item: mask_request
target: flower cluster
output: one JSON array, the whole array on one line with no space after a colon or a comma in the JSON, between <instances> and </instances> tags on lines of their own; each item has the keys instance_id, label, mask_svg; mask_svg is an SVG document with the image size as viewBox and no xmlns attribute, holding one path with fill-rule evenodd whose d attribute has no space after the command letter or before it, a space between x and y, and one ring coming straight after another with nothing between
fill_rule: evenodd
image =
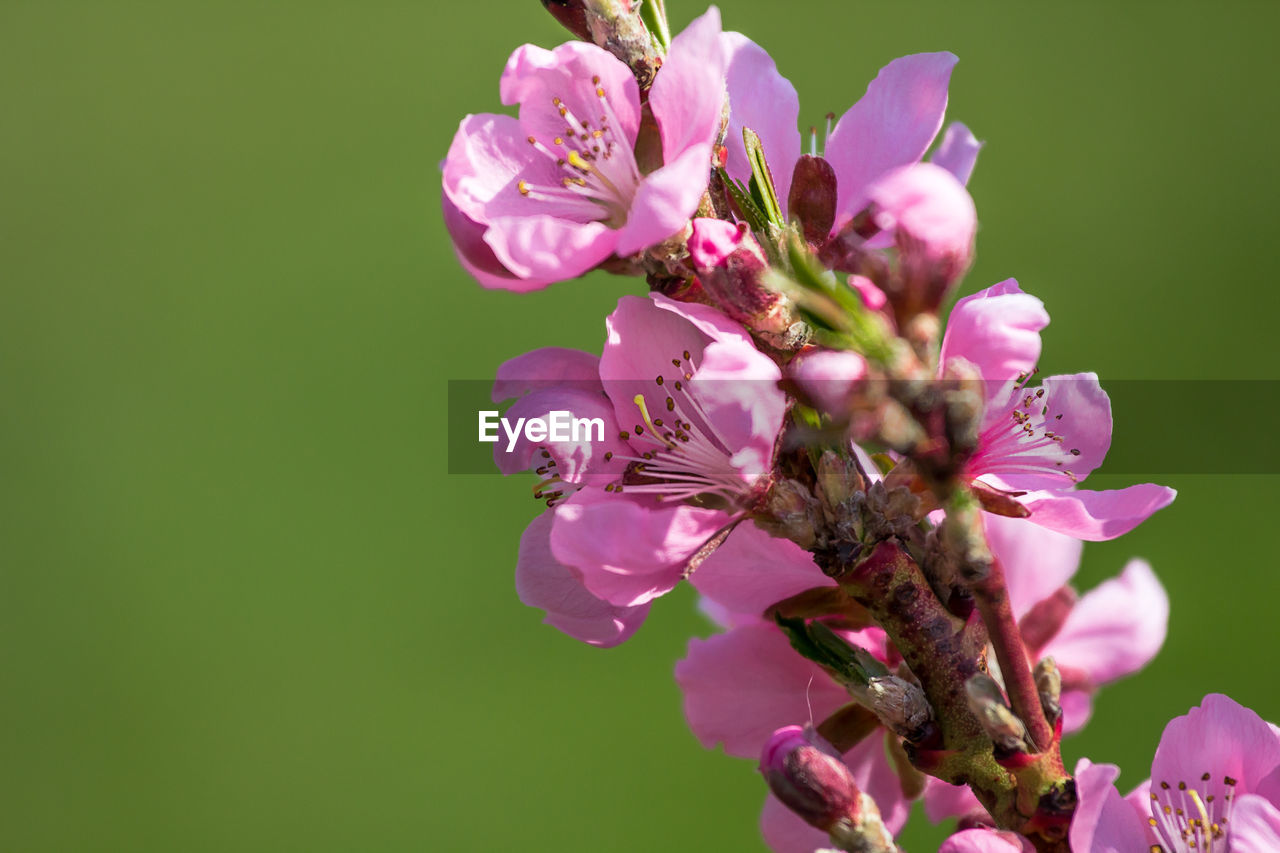
<instances>
[{"instance_id":1,"label":"flower cluster","mask_svg":"<svg viewBox=\"0 0 1280 853\"><path fill-rule=\"evenodd\" d=\"M758 43L723 28L714 6L671 39L660 4L565 1L548 6L580 38L550 50L526 45L513 52L500 79L501 100L519 115L477 114L462 120L443 166L443 214L460 262L482 286L526 292L594 270L645 277L649 297L623 296L607 319L600 355L552 346L514 357L499 368L492 397L522 419L559 413L604 426L594 435L520 436L494 453L503 474L536 473L534 495L544 506L520 538L516 592L562 632L594 646L616 646L636 633L654 601L687 580L718 633L693 640L675 670L689 725L703 745L758 762L768 789L760 830L775 851L889 851L916 798L932 820L960 819L944 851L1010 850L1277 850L1280 746L1271 727L1222 696L1169 725L1152 769L1154 783L1123 799L1112 786L1117 770L1085 761L1067 772L1060 739L1088 722L1097 689L1140 670L1162 647L1169 603L1151 567L1138 558L1083 595L1071 586L1084 542L1117 538L1173 502L1174 491L1153 483L1100 492L1082 486L1102 464L1111 440L1111 402L1092 372L1038 378L1045 305L1010 279L961 299L941 318L973 255L978 214L966 187L982 144L960 122L943 129L953 54L906 55L887 64L845 113L803 139L797 93Z\"/></svg>"}]
</instances>

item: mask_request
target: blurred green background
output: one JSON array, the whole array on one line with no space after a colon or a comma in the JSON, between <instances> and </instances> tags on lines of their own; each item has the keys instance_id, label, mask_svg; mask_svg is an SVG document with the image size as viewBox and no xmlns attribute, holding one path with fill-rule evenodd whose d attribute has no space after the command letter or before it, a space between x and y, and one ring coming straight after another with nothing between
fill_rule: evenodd
<instances>
[{"instance_id":1,"label":"blurred green background","mask_svg":"<svg viewBox=\"0 0 1280 853\"><path fill-rule=\"evenodd\" d=\"M671 671L690 633L707 631L686 589L662 601L634 640L609 652L578 646L517 603L511 581L519 533L538 508L522 480L448 475L443 410L447 379L486 379L502 360L541 344L599 348L604 314L637 282L595 275L528 296L482 291L457 267L440 221L438 164L462 115L498 109L497 79L508 52L524 40L552 46L565 36L533 0L470 2L2 2L0 24L0 851L538 851L760 850L755 824L763 787L751 764L701 750L685 727ZM766 45L801 93L804 124L849 106L885 61L911 51L949 49L960 55L949 110L988 142L971 186L983 223L968 291L1016 275L1053 313L1043 367L1134 379L1280 378L1273 267L1280 168L1275 152L1278 5L724 2L724 21ZM1144 473L1181 489L1179 501L1128 538L1088 548L1081 583L1090 587L1136 554L1150 558L1174 600L1166 650L1145 673L1102 693L1094 722L1066 751L1124 765L1123 786L1143 779L1164 721L1216 689L1280 720L1280 689L1271 675L1276 636L1275 477L1179 475L1199 450L1184 434L1231 444L1237 421L1275 423L1275 408L1243 398L1236 409L1182 405L1198 422L1153 415L1125 440L1169 442L1169 470ZM912 851L932 851L939 835L919 818L903 839ZM677 28L702 9L669 0ZM1095 477L1098 489L1134 480Z\"/></svg>"}]
</instances>

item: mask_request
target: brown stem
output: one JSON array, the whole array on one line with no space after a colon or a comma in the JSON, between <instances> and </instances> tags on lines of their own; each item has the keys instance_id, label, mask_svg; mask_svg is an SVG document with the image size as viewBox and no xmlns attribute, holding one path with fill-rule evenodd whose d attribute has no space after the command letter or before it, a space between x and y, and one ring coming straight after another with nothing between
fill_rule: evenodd
<instances>
[{"instance_id":1,"label":"brown stem","mask_svg":"<svg viewBox=\"0 0 1280 853\"><path fill-rule=\"evenodd\" d=\"M997 658L1013 711L1026 725L1029 738L1038 752L1048 749L1053 742L1054 734L1045 716L1028 659L1028 654L1014 616L1003 569L998 559L993 556L988 570L982 578L971 585L972 592Z\"/></svg>"}]
</instances>

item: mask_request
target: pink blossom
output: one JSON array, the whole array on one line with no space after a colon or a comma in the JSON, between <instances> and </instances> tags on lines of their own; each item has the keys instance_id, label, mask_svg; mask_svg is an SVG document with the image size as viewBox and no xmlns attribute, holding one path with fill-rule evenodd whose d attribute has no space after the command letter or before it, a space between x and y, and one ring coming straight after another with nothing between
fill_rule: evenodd
<instances>
[{"instance_id":1,"label":"pink blossom","mask_svg":"<svg viewBox=\"0 0 1280 853\"><path fill-rule=\"evenodd\" d=\"M949 171L933 163L917 163L890 171L875 181L867 192L873 207L875 224L884 232L894 234L903 268L900 273L904 281L911 282L929 307L967 270L972 259L977 225L977 216L974 202L960 181Z\"/></svg>"},{"instance_id":2,"label":"pink blossom","mask_svg":"<svg viewBox=\"0 0 1280 853\"><path fill-rule=\"evenodd\" d=\"M966 475L1000 489L1011 490L1029 511L1032 522L1087 541L1107 540L1124 534L1175 499L1176 491L1156 484L1142 484L1111 491L1089 491L1075 487L1102 463L1111 439L1111 402L1092 373L1047 377L1038 388L1029 386L1041 348L1039 332L1050 320L1039 299L1022 292L1012 278L959 301L951 313L942 344L940 364L943 369L952 359L963 359L977 368L986 385L986 407L979 447L967 464Z\"/></svg>"},{"instance_id":3,"label":"pink blossom","mask_svg":"<svg viewBox=\"0 0 1280 853\"><path fill-rule=\"evenodd\" d=\"M634 153L642 119L640 92L630 69L604 49L584 42L569 42L550 51L526 44L511 54L500 83L503 104L519 105L519 118L495 114L469 115L461 122L443 166L443 204L445 221L461 264L484 286L525 292L587 272L612 255L632 255L677 233L691 217L708 183L712 146L718 134L724 96L724 52L721 45L719 12L713 7L674 39L647 97L660 134L662 166L647 172Z\"/></svg>"},{"instance_id":4,"label":"pink blossom","mask_svg":"<svg viewBox=\"0 0 1280 853\"><path fill-rule=\"evenodd\" d=\"M1076 853L1122 853L1160 849L1170 853L1213 850L1222 853L1274 853L1280 845L1280 732L1253 712L1221 694L1209 694L1198 706L1167 724L1152 763L1151 780L1125 799L1113 786L1119 771L1116 767L1082 759L1075 772L1079 804L1070 829L1071 848Z\"/></svg>"},{"instance_id":5,"label":"pink blossom","mask_svg":"<svg viewBox=\"0 0 1280 853\"><path fill-rule=\"evenodd\" d=\"M605 485L618 476L624 465L609 458L624 446L617 436L613 412L602 392L597 356L576 350L554 347L537 350L507 361L500 367L491 393L495 402L519 397L506 413L507 418L544 417L551 411L572 411L580 417L599 417L608 424L603 443L584 440L531 442L522 434L511 452L496 444L494 460L505 475L534 468L542 478L533 495L550 506L589 483ZM590 645L612 646L627 640L644 620L649 606L620 607L604 602L585 589L580 572L559 562L550 551L552 514L546 511L535 518L522 534L516 568L516 589L522 603L545 610L547 623Z\"/></svg>"},{"instance_id":6,"label":"pink blossom","mask_svg":"<svg viewBox=\"0 0 1280 853\"><path fill-rule=\"evenodd\" d=\"M586 641L597 639L575 616L584 606L606 623L591 629L609 628L608 620L622 620L615 637L637 617L637 609L676 586L691 559L717 533L733 525L769 486L773 455L787 401L776 385L781 375L775 363L755 349L745 329L707 306L680 303L656 294L651 298L623 297L607 321L608 336L602 357L551 348L522 356L501 368L494 395L525 394L511 408L522 413L543 413L557 408L581 416L599 417L608 425L607 442L519 442L511 454L494 450L499 464L507 473L536 465L545 479L537 491L555 504L549 529L539 524L536 533L548 535L549 547L523 549L521 566L539 566L549 592L524 598L549 610L549 621ZM566 571L599 606L575 597L573 612L556 615L559 602L570 603L564 588Z\"/></svg>"},{"instance_id":7,"label":"pink blossom","mask_svg":"<svg viewBox=\"0 0 1280 853\"><path fill-rule=\"evenodd\" d=\"M868 203L873 182L895 169L917 163L928 149L941 127L947 102L947 86L957 57L946 52L909 55L894 60L882 69L861 98L840 117L826 139L822 156L831 165L836 181L832 230L838 230ZM726 135L726 170L731 177L746 182L752 174L743 142L743 128L749 128L759 136L781 204L786 205L791 192L793 172L802 154L802 140L798 131L799 101L793 85L779 74L775 63L764 49L740 33L729 32L722 35L729 63L726 76L731 110ZM963 182L968 180L980 145L963 125L952 125L934 160ZM816 140L811 155L817 155Z\"/></svg>"}]
</instances>

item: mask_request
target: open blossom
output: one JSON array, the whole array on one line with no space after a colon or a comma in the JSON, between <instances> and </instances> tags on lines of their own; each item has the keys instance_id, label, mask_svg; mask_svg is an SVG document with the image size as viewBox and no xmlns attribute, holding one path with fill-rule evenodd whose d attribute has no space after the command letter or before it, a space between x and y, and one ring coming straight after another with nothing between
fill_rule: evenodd
<instances>
[{"instance_id":1,"label":"open blossom","mask_svg":"<svg viewBox=\"0 0 1280 853\"><path fill-rule=\"evenodd\" d=\"M527 44L514 51L501 78L502 103L519 106L519 118L494 114L470 115L461 122L443 166L443 204L446 224L461 264L485 287L528 291L587 272L612 255L627 256L654 245L680 231L695 211L707 185L713 144L718 134L724 98L724 62L718 10L713 7L675 38L647 96L661 138L661 166L651 163L657 152L637 158L636 143L641 134L642 106L638 85L629 68L600 46L572 41L550 51Z\"/></svg>"},{"instance_id":2,"label":"open blossom","mask_svg":"<svg viewBox=\"0 0 1280 853\"><path fill-rule=\"evenodd\" d=\"M795 88L778 71L775 63L764 49L740 33L730 32L722 35L728 57L727 76L730 112L725 141L727 152L726 170L732 178L746 182L752 174L743 141L743 128L753 130L759 137L784 213L806 222L806 236L817 239L839 229L868 204L874 184L889 173L920 161L941 128L947 102L947 89L956 57L946 52L909 55L890 61L869 85L864 96L840 117L828 134L820 157L815 142L810 154L802 155L802 140L797 128L799 104ZM933 160L963 183L971 173L980 145L963 125L951 126ZM801 180L793 189L793 177Z\"/></svg>"},{"instance_id":3,"label":"open blossom","mask_svg":"<svg viewBox=\"0 0 1280 853\"><path fill-rule=\"evenodd\" d=\"M602 357L556 348L535 351L503 365L495 384L494 399L519 396L508 416L539 416L558 409L606 423L606 442L519 440L511 453L494 448L499 467L507 473L533 468L545 478L536 492L554 507L531 525L522 542L516 580L523 600L548 611L548 621L570 634L601 646L624 641L643 619L648 603L680 582L690 559L717 533L732 525L768 489L774 449L785 409L777 365L757 351L743 328L707 306L682 304L656 294L649 299L625 296L607 320L608 336Z\"/></svg>"},{"instance_id":4,"label":"open blossom","mask_svg":"<svg viewBox=\"0 0 1280 853\"><path fill-rule=\"evenodd\" d=\"M1021 291L1012 278L957 302L948 320L940 355L940 369L944 370L952 360L961 359L975 367L985 383L985 411L978 448L966 465L966 477L1002 490L1010 490L1029 511L1032 522L1084 540L1108 540L1124 534L1175 499L1175 490L1154 484L1140 484L1118 490L1092 491L1075 487L1101 464L1111 442L1111 403L1092 372L1048 377L1037 388L1030 385L1041 348L1039 332L1050 322L1040 300Z\"/></svg>"},{"instance_id":5,"label":"open blossom","mask_svg":"<svg viewBox=\"0 0 1280 853\"><path fill-rule=\"evenodd\" d=\"M1094 764L1083 758L1075 770L1079 802L1069 833L1073 853L1145 853L1152 850L1167 853L1272 853L1280 849L1280 730L1226 696L1210 693L1198 706L1167 724L1153 759L1150 780L1123 799L1113 784L1120 771L1114 765Z\"/></svg>"}]
</instances>

